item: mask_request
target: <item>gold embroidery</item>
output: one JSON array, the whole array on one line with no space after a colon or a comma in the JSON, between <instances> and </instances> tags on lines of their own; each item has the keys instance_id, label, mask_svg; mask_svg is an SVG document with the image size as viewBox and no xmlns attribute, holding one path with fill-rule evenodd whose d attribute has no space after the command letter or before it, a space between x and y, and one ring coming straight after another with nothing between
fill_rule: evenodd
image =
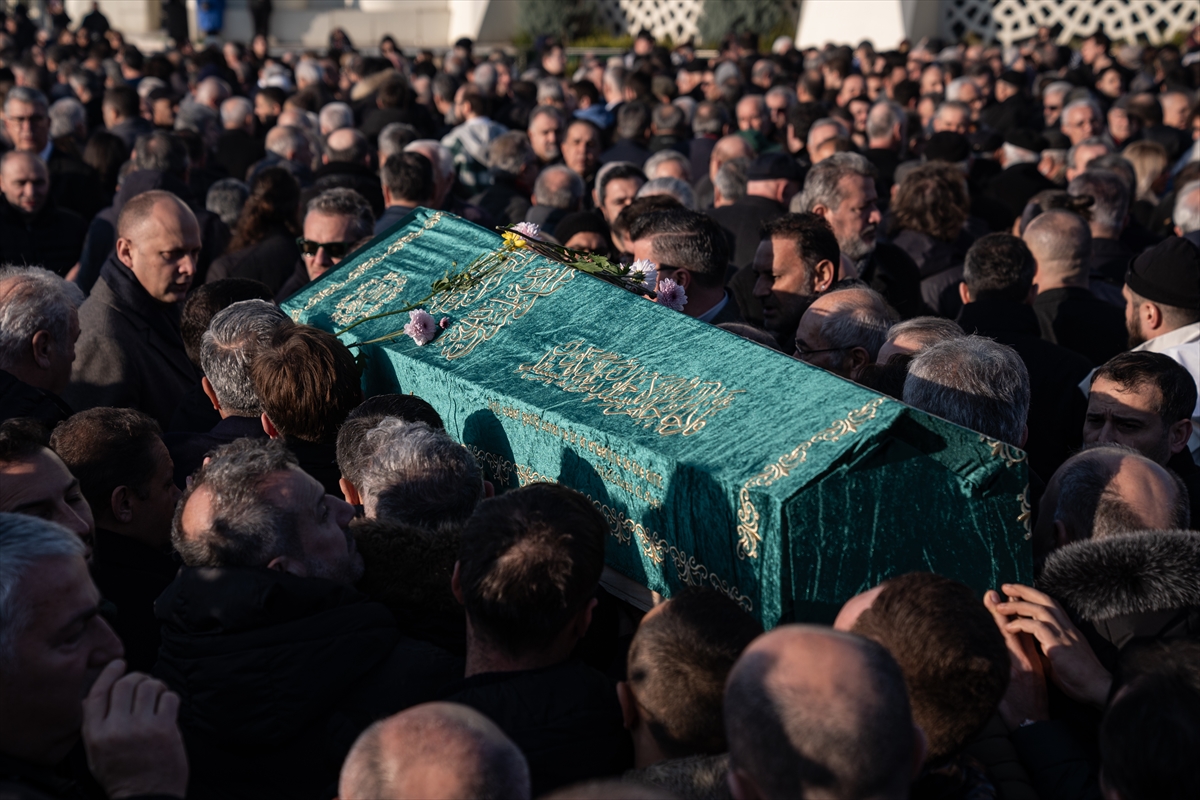
<instances>
[{"instance_id":1,"label":"gold embroidery","mask_svg":"<svg viewBox=\"0 0 1200 800\"><path fill-rule=\"evenodd\" d=\"M331 316L334 322L343 327L380 311L384 305L396 299L403 291L407 282L407 277L400 273L390 272L383 275L370 278L338 301Z\"/></svg>"},{"instance_id":2,"label":"gold embroidery","mask_svg":"<svg viewBox=\"0 0 1200 800\"><path fill-rule=\"evenodd\" d=\"M863 423L875 417L878 408L885 400L880 397L851 412L844 418L835 421L829 426L781 457L748 480L739 490L738 526L738 559L757 558L761 536L759 532L759 515L753 503L750 493L751 488L764 488L789 475L798 463L805 463L810 448L817 442L836 442L844 435L856 433Z\"/></svg>"},{"instance_id":3,"label":"gold embroidery","mask_svg":"<svg viewBox=\"0 0 1200 800\"><path fill-rule=\"evenodd\" d=\"M734 396L746 390L726 388L722 382L662 374L643 366L638 359L588 345L582 340L574 340L564 345L553 347L534 364L521 364L516 370L523 378L555 386L566 392L585 394L581 402L597 401L604 415L627 415L644 428L655 426L656 433L663 436L678 434L689 436L699 432L718 411L728 408Z\"/></svg>"},{"instance_id":4,"label":"gold embroidery","mask_svg":"<svg viewBox=\"0 0 1200 800\"><path fill-rule=\"evenodd\" d=\"M1031 528L1031 507L1029 495L1029 486L1027 485L1021 494L1017 496L1020 506L1020 512L1018 516L1018 522L1024 525L1025 531L1024 538L1029 541L1032 537Z\"/></svg>"},{"instance_id":5,"label":"gold embroidery","mask_svg":"<svg viewBox=\"0 0 1200 800\"><path fill-rule=\"evenodd\" d=\"M1010 468L1017 464L1025 461L1028 455L1019 448L990 438L981 434L978 441L988 444L991 449L991 456L1003 459L1006 466Z\"/></svg>"},{"instance_id":6,"label":"gold embroidery","mask_svg":"<svg viewBox=\"0 0 1200 800\"><path fill-rule=\"evenodd\" d=\"M292 312L295 319L300 313L308 311L318 304L339 292L352 282L358 280L367 272L385 259L399 253L402 249L436 225L443 217L443 212L436 212L426 221L422 227L392 242L383 252L365 261L352 269L343 280L327 282L325 286L310 296L301 309ZM403 288L402 283L399 289Z\"/></svg>"}]
</instances>

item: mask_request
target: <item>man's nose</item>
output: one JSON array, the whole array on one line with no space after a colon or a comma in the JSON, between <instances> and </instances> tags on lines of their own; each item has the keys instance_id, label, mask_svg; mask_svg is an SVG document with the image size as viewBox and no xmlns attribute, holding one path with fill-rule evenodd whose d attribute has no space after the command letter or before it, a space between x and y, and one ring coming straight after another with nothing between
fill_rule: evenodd
<instances>
[{"instance_id":1,"label":"man's nose","mask_svg":"<svg viewBox=\"0 0 1200 800\"><path fill-rule=\"evenodd\" d=\"M869 223L877 225L881 222L882 216L880 209L876 206L871 211L868 217Z\"/></svg>"},{"instance_id":2,"label":"man's nose","mask_svg":"<svg viewBox=\"0 0 1200 800\"><path fill-rule=\"evenodd\" d=\"M197 269L198 255L188 255L183 257L179 263L179 271L183 274L191 276L195 276Z\"/></svg>"}]
</instances>

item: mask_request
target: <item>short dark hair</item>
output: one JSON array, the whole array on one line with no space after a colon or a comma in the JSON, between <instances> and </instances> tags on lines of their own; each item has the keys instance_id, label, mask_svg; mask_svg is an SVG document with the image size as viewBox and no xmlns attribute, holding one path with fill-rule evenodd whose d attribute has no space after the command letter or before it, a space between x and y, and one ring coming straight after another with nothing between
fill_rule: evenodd
<instances>
[{"instance_id":1,"label":"short dark hair","mask_svg":"<svg viewBox=\"0 0 1200 800\"><path fill-rule=\"evenodd\" d=\"M634 220L653 211L671 209L682 208L681 202L672 195L652 195L635 199L621 211L613 222L611 228L614 233L628 233Z\"/></svg>"},{"instance_id":2,"label":"short dark hair","mask_svg":"<svg viewBox=\"0 0 1200 800\"><path fill-rule=\"evenodd\" d=\"M724 284L730 257L727 238L718 223L707 215L684 208L671 208L638 216L630 223L630 237L634 241L653 236L653 254L660 265L687 269L701 286L713 288Z\"/></svg>"},{"instance_id":3,"label":"short dark hair","mask_svg":"<svg viewBox=\"0 0 1200 800\"><path fill-rule=\"evenodd\" d=\"M632 640L627 659L627 680L654 740L669 758L721 753L727 750L723 714L724 685L729 671L747 645L763 631L760 622L725 595L711 588L686 588L641 622Z\"/></svg>"},{"instance_id":4,"label":"short dark hair","mask_svg":"<svg viewBox=\"0 0 1200 800\"><path fill-rule=\"evenodd\" d=\"M374 600L384 604L401 623L425 624L436 618L462 618L463 612L451 590L451 581L459 547L459 536L452 530L432 532L420 527L389 520L361 520L350 527L364 562L364 575L355 586Z\"/></svg>"},{"instance_id":5,"label":"short dark hair","mask_svg":"<svg viewBox=\"0 0 1200 800\"><path fill-rule=\"evenodd\" d=\"M893 100L903 108L907 108L909 102L920 97L920 84L916 81L905 79L895 84L893 88Z\"/></svg>"},{"instance_id":6,"label":"short dark hair","mask_svg":"<svg viewBox=\"0 0 1200 800\"><path fill-rule=\"evenodd\" d=\"M470 109L473 114L480 115L487 114L487 100L484 96L481 89L473 83L465 83L462 88L462 95L461 102L465 103Z\"/></svg>"},{"instance_id":7,"label":"short dark hair","mask_svg":"<svg viewBox=\"0 0 1200 800\"><path fill-rule=\"evenodd\" d=\"M282 108L287 99L287 94L282 88L274 86L268 86L259 90L258 93L264 96L272 102L278 105Z\"/></svg>"},{"instance_id":8,"label":"short dark hair","mask_svg":"<svg viewBox=\"0 0 1200 800\"><path fill-rule=\"evenodd\" d=\"M140 411L124 408L99 407L76 413L58 425L51 436L50 445L71 472L80 482L81 491L91 508L97 512L110 509L113 491L120 486L128 486L140 497L146 497L157 467L155 442L161 442L161 428L155 420Z\"/></svg>"},{"instance_id":9,"label":"short dark hair","mask_svg":"<svg viewBox=\"0 0 1200 800\"><path fill-rule=\"evenodd\" d=\"M811 270L822 260L829 260L836 266L840 260L840 249L835 235L829 223L820 215L809 212L785 214L762 225L761 234L763 239L784 239L792 242L806 269Z\"/></svg>"},{"instance_id":10,"label":"short dark hair","mask_svg":"<svg viewBox=\"0 0 1200 800\"><path fill-rule=\"evenodd\" d=\"M596 85L589 80L580 80L570 84L569 90L579 99L588 98L592 104L599 102L600 95Z\"/></svg>"},{"instance_id":11,"label":"short dark hair","mask_svg":"<svg viewBox=\"0 0 1200 800\"><path fill-rule=\"evenodd\" d=\"M334 443L337 430L351 410L361 402L360 369L349 349L332 334L306 325L283 326L273 335L269 344L261 349L251 365L250 375L264 411L280 434L313 443Z\"/></svg>"},{"instance_id":12,"label":"short dark hair","mask_svg":"<svg viewBox=\"0 0 1200 800\"><path fill-rule=\"evenodd\" d=\"M11 463L31 457L48 446L49 434L39 421L28 417L8 419L0 423L0 464Z\"/></svg>"},{"instance_id":13,"label":"short dark hair","mask_svg":"<svg viewBox=\"0 0 1200 800\"><path fill-rule=\"evenodd\" d=\"M870 608L862 613L852 630L882 644L898 662L906 680L914 718L928 736L930 761L955 753L992 716L1009 683L1009 659L1004 639L989 613L970 588L956 581L930 573L914 572L889 580Z\"/></svg>"},{"instance_id":14,"label":"short dark hair","mask_svg":"<svg viewBox=\"0 0 1200 800\"><path fill-rule=\"evenodd\" d=\"M794 136L801 142L805 143L812 126L817 121L826 116L826 111L820 103L812 102L805 102L792 104L787 110L787 124L792 127Z\"/></svg>"},{"instance_id":15,"label":"short dark hair","mask_svg":"<svg viewBox=\"0 0 1200 800\"><path fill-rule=\"evenodd\" d=\"M119 85L106 90L102 102L103 106L113 108L122 118L135 118L139 116L140 106L140 99L137 93L132 87Z\"/></svg>"},{"instance_id":16,"label":"short dark hair","mask_svg":"<svg viewBox=\"0 0 1200 800\"><path fill-rule=\"evenodd\" d=\"M1197 402L1197 384L1187 369L1167 355L1145 351L1119 353L1092 373L1092 383L1101 378L1114 382L1125 391L1134 390L1150 383L1159 389L1161 397L1157 412L1167 426L1191 417Z\"/></svg>"},{"instance_id":17,"label":"short dark hair","mask_svg":"<svg viewBox=\"0 0 1200 800\"><path fill-rule=\"evenodd\" d=\"M650 126L651 118L651 111L647 104L637 99L623 104L618 111L617 120L617 137L624 139L640 139Z\"/></svg>"},{"instance_id":18,"label":"short dark hair","mask_svg":"<svg viewBox=\"0 0 1200 800\"><path fill-rule=\"evenodd\" d=\"M534 483L481 503L462 531L459 555L460 581L467 613L475 633L493 646L513 656L535 652L549 645L595 594L603 566L608 525L590 500L579 492L555 484Z\"/></svg>"},{"instance_id":19,"label":"short dark hair","mask_svg":"<svg viewBox=\"0 0 1200 800\"><path fill-rule=\"evenodd\" d=\"M182 179L187 173L190 161L190 156L187 144L180 135L163 131L155 131L137 138L134 149L136 167L137 171L155 170Z\"/></svg>"},{"instance_id":20,"label":"short dark hair","mask_svg":"<svg viewBox=\"0 0 1200 800\"><path fill-rule=\"evenodd\" d=\"M1200 795L1200 775L1194 765L1195 753L1200 751L1200 692L1175 675L1150 674L1134 679L1111 703L1100 726L1099 745L1102 767L1101 780L1130 800L1183 800Z\"/></svg>"},{"instance_id":21,"label":"short dark hair","mask_svg":"<svg viewBox=\"0 0 1200 800\"><path fill-rule=\"evenodd\" d=\"M409 91L408 84L404 77L399 74L395 74L387 79L378 90L377 95L378 105L382 108L400 108L406 105Z\"/></svg>"},{"instance_id":22,"label":"short dark hair","mask_svg":"<svg viewBox=\"0 0 1200 800\"><path fill-rule=\"evenodd\" d=\"M423 154L412 152L404 152L390 155L384 163L381 172L382 184L387 187L393 199L406 200L415 204L426 203L432 199L434 192L434 181L432 164Z\"/></svg>"},{"instance_id":23,"label":"short dark hair","mask_svg":"<svg viewBox=\"0 0 1200 800\"><path fill-rule=\"evenodd\" d=\"M1023 302L1031 289L1037 262L1022 239L1007 233L990 233L977 240L966 253L963 271L963 279L973 300L1002 300L1010 302Z\"/></svg>"},{"instance_id":24,"label":"short dark hair","mask_svg":"<svg viewBox=\"0 0 1200 800\"><path fill-rule=\"evenodd\" d=\"M218 312L237 302L254 299L259 299L270 302L274 299L269 287L257 280L246 278L225 278L201 284L190 293L183 307L180 322L180 331L188 358L196 367L201 367L201 343L212 319Z\"/></svg>"}]
</instances>

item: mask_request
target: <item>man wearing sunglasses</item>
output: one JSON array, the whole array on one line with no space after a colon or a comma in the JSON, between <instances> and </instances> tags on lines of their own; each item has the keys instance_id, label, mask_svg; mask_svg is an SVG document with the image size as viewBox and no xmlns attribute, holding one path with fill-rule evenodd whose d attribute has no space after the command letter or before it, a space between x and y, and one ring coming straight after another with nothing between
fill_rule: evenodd
<instances>
[{"instance_id":1,"label":"man wearing sunglasses","mask_svg":"<svg viewBox=\"0 0 1200 800\"><path fill-rule=\"evenodd\" d=\"M368 201L352 189L339 188L325 191L311 200L307 206L302 236L296 240L301 253L301 259L294 272L275 297L278 302L283 301L339 263L350 253L373 237L374 216Z\"/></svg>"}]
</instances>

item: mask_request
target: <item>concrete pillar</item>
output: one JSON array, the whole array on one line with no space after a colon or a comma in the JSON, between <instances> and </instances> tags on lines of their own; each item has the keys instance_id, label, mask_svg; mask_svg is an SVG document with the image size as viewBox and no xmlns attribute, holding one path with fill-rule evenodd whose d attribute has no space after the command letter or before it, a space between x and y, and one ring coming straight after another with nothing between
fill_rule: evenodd
<instances>
[{"instance_id":1,"label":"concrete pillar","mask_svg":"<svg viewBox=\"0 0 1200 800\"><path fill-rule=\"evenodd\" d=\"M867 38L880 50L893 49L905 37L914 43L923 37L936 35L939 8L941 4L938 0L812 0L802 0L796 40L796 47L821 46L830 41L854 45Z\"/></svg>"}]
</instances>

